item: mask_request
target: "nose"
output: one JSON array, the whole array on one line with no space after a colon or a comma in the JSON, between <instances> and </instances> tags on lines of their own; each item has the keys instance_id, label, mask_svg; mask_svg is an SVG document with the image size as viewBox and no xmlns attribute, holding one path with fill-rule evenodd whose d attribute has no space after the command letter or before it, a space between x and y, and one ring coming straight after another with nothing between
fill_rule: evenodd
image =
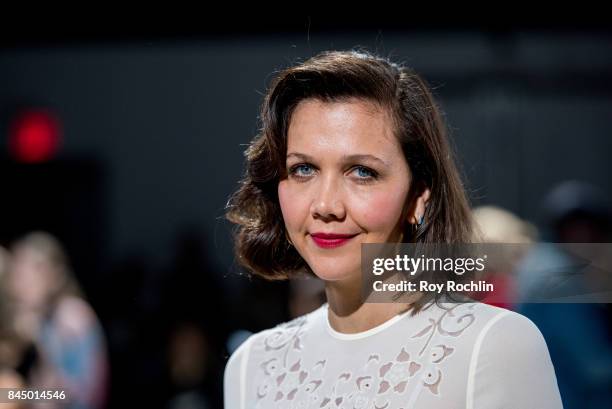
<instances>
[{"instance_id":1,"label":"nose","mask_svg":"<svg viewBox=\"0 0 612 409\"><path fill-rule=\"evenodd\" d=\"M342 187L338 185L337 181L331 174L327 177L319 179L320 183L315 192L311 206L311 215L316 219L331 220L336 219L340 220L345 218L346 214L346 210L342 194Z\"/></svg>"}]
</instances>

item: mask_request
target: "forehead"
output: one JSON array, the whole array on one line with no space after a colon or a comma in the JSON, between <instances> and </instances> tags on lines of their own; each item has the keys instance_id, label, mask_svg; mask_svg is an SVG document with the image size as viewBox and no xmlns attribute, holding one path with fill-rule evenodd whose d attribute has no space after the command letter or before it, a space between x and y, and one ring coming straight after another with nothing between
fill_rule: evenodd
<instances>
[{"instance_id":1,"label":"forehead","mask_svg":"<svg viewBox=\"0 0 612 409\"><path fill-rule=\"evenodd\" d=\"M313 99L308 99L299 103L292 114L288 132L287 150L318 150L322 153L332 153L337 152L344 154L356 152L365 153L375 153L385 156L391 156L401 153L399 143L394 134L393 122L387 109L383 108L372 102L361 99L351 99L335 102L329 102Z\"/></svg>"}]
</instances>

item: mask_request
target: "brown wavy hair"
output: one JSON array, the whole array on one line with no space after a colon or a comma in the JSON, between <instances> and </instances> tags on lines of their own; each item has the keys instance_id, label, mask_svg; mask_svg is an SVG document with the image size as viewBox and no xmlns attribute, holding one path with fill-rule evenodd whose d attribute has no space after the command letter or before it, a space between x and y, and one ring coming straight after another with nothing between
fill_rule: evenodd
<instances>
[{"instance_id":1,"label":"brown wavy hair","mask_svg":"<svg viewBox=\"0 0 612 409\"><path fill-rule=\"evenodd\" d=\"M297 65L281 71L270 84L262 104L260 116L261 128L246 150L246 171L237 191L230 197L226 207L226 218L236 225L234 230L235 252L240 264L256 275L272 280L286 279L302 272L313 273L295 248L288 243L277 192L278 183L286 177L287 132L293 111L300 102L307 99L316 99L326 102L335 102L355 98L372 102L392 113L395 131L412 174L412 181L405 208L405 215L411 210L424 187L429 187L431 194L424 216L425 222L415 230L408 223L404 229L404 241L419 243L470 243L472 225L469 205L447 136L447 130L442 114L426 82L410 68L363 50L323 52Z\"/></svg>"}]
</instances>

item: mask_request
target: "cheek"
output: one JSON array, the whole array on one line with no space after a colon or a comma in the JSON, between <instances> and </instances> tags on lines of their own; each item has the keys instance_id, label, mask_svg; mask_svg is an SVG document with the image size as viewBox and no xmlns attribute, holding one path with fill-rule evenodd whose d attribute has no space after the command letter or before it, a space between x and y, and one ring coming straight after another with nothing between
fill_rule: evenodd
<instances>
[{"instance_id":1,"label":"cheek","mask_svg":"<svg viewBox=\"0 0 612 409\"><path fill-rule=\"evenodd\" d=\"M390 232L396 225L401 215L405 202L407 194L407 189L398 188L396 189L384 189L371 193L365 198L354 203L353 210L353 214L357 222L366 230L372 232L381 231Z\"/></svg>"},{"instance_id":2,"label":"cheek","mask_svg":"<svg viewBox=\"0 0 612 409\"><path fill-rule=\"evenodd\" d=\"M278 189L278 194L281 210L285 224L288 230L294 230L298 229L308 212L308 206L304 195L300 195L293 191L290 184L286 180L279 182Z\"/></svg>"}]
</instances>

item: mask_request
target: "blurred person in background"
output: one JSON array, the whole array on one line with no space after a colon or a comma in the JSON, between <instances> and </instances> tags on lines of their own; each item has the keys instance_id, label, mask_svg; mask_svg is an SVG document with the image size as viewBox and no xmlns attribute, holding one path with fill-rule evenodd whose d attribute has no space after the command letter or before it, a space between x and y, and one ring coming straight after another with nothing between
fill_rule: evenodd
<instances>
[{"instance_id":1,"label":"blurred person in background","mask_svg":"<svg viewBox=\"0 0 612 409\"><path fill-rule=\"evenodd\" d=\"M539 303L532 302L540 293L545 293L552 283L558 283L576 294L587 293L597 290L598 284L589 282L589 274L580 274L574 257L562 246L554 243L610 243L612 228L610 201L599 188L588 183L575 181L567 181L553 188L548 194L543 203L545 218L544 240L549 242L536 244L518 266L519 296L522 302L517 309L536 323L547 341L551 357L555 367L559 386L565 409L612 408L612 333L610 304L583 302Z\"/></svg>"},{"instance_id":2,"label":"blurred person in background","mask_svg":"<svg viewBox=\"0 0 612 409\"><path fill-rule=\"evenodd\" d=\"M37 347L38 359L32 369L27 375L28 388L59 388L66 391L67 403L58 404L58 407L85 409L102 408L106 399L108 376L106 345L103 332L95 313L84 297L70 269L67 256L58 240L50 234L43 232L33 232L16 241L12 247L12 260L6 278L7 306L15 333L22 339L29 340Z\"/></svg>"},{"instance_id":3,"label":"blurred person in background","mask_svg":"<svg viewBox=\"0 0 612 409\"><path fill-rule=\"evenodd\" d=\"M3 290L4 279L9 263L9 252L0 245L0 389L5 388L17 389L25 387L25 382L23 376L18 372L19 360L22 355L19 347L21 344L11 332L8 315L6 309L6 298ZM23 408L25 404L13 403L3 403L1 408L12 409L16 409Z\"/></svg>"},{"instance_id":4,"label":"blurred person in background","mask_svg":"<svg viewBox=\"0 0 612 409\"><path fill-rule=\"evenodd\" d=\"M497 264L487 263L488 273L487 282L493 283L494 291L490 302L485 298L483 302L504 308L513 309L517 294L515 270L521 259L529 249L530 244L537 240L538 235L537 228L530 223L521 219L510 211L496 206L481 206L473 209L474 229L474 242L483 243L495 243L500 244L500 250L505 256L496 258Z\"/></svg>"},{"instance_id":5,"label":"blurred person in background","mask_svg":"<svg viewBox=\"0 0 612 409\"><path fill-rule=\"evenodd\" d=\"M167 405L168 409L208 409L214 407L209 397L210 392L207 388L207 377L211 377L211 348L209 338L202 326L194 322L180 322L171 330L167 354L167 363L174 394Z\"/></svg>"}]
</instances>

